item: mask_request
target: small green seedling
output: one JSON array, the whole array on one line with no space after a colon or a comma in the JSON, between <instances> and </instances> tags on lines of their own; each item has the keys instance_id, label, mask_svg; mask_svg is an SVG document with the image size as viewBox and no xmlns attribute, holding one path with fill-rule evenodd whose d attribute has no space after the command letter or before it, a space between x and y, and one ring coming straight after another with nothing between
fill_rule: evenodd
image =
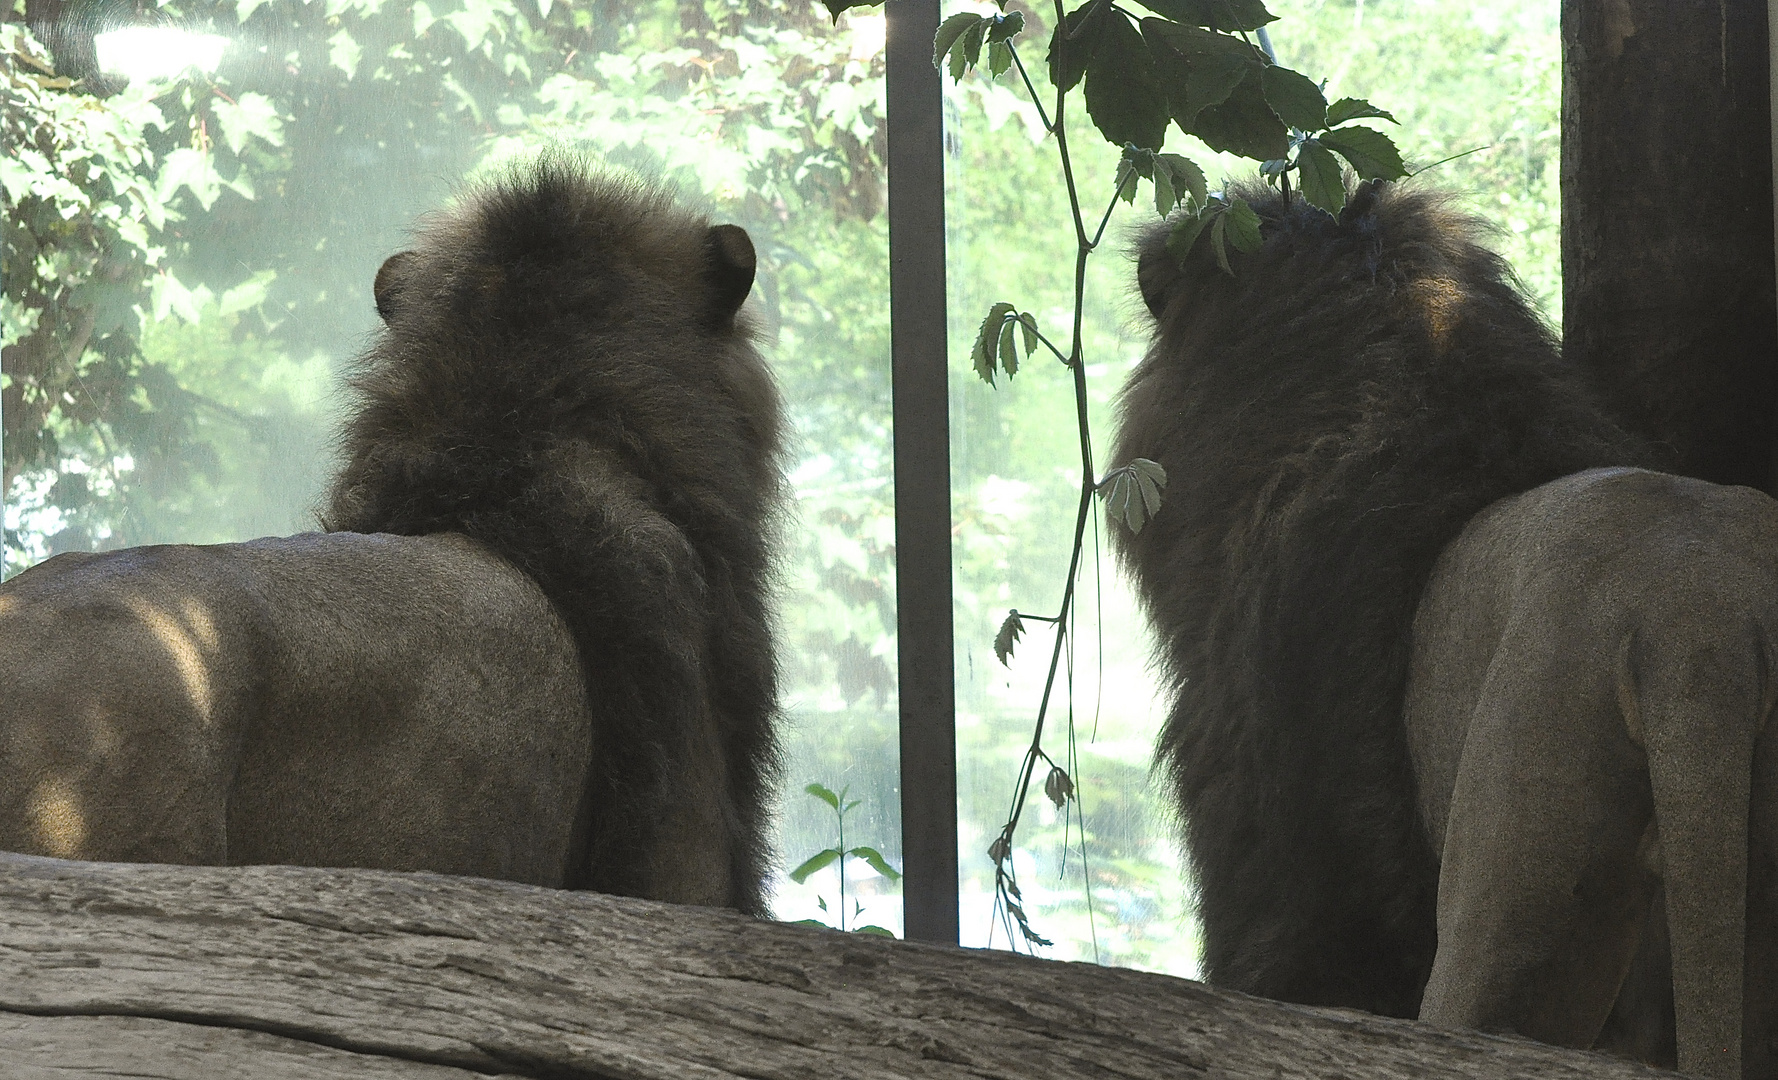
<instances>
[{"instance_id":1,"label":"small green seedling","mask_svg":"<svg viewBox=\"0 0 1778 1080\"><path fill-rule=\"evenodd\" d=\"M846 884L846 860L850 858L860 859L892 882L900 881L902 874L887 863L881 854L873 848L864 846L845 847L844 821L846 814L860 803L856 800L846 801L849 786L836 793L818 783L811 783L804 788L806 792L829 805L836 814L839 844L814 854L789 873L789 878L798 884L804 883L810 875L836 862L839 878L838 919L840 931L895 937L892 931L874 924L848 927ZM862 914L862 905L854 898L851 917L854 922ZM798 920L799 925L827 926L828 924L816 919ZM818 904L823 913L830 910L825 898L817 896Z\"/></svg>"}]
</instances>

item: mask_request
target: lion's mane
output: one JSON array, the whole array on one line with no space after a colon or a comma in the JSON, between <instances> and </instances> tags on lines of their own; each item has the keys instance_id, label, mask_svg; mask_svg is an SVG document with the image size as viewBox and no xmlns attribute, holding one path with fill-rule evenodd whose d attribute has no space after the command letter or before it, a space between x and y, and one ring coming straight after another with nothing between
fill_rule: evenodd
<instances>
[{"instance_id":1,"label":"lion's mane","mask_svg":"<svg viewBox=\"0 0 1778 1080\"><path fill-rule=\"evenodd\" d=\"M535 579L569 626L579 648L594 716L594 763L580 817L585 853L566 884L615 893L641 893L649 862L681 857L660 847L659 828L715 753L726 785L718 827L728 834L730 905L762 914L768 795L779 766L773 731L777 681L768 611L768 536L782 496L780 402L741 301L753 277L752 253L743 233L681 208L665 186L597 173L566 155L553 154L477 188L419 230L414 251L391 259L377 279L377 301L386 325L353 378L358 407L340 442L344 463L323 518L327 529L408 534L462 532L484 543Z\"/></svg>"},{"instance_id":2,"label":"lion's mane","mask_svg":"<svg viewBox=\"0 0 1778 1080\"><path fill-rule=\"evenodd\" d=\"M1139 284L1158 325L1153 345L1123 390L1113 462L1149 457L1167 469L1163 506L1145 529L1116 535L1158 637L1158 663L1174 699L1158 745L1158 765L1173 787L1197 881L1206 975L1217 984L1285 1000L1415 1016L1435 948L1436 864L1418 817L1401 713L1414 611L1437 555L1475 512L1499 498L1590 466L1644 463L1649 452L1608 415L1583 373L1563 358L1547 326L1518 292L1507 264L1480 243L1480 227L1425 191L1363 184L1339 218L1258 188L1246 192L1263 219L1263 246L1251 255L1232 251L1233 275L1220 271L1202 242L1182 266L1165 251L1167 228L1159 224L1140 239Z\"/></svg>"}]
</instances>

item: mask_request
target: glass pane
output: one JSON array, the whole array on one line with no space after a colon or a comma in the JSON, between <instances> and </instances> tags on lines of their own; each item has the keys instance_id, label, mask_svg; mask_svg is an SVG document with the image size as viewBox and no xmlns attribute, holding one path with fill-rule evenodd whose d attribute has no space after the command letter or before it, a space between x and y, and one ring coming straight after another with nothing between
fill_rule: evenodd
<instances>
[{"instance_id":1,"label":"glass pane","mask_svg":"<svg viewBox=\"0 0 1778 1080\"><path fill-rule=\"evenodd\" d=\"M753 302L791 414L795 507L785 522L781 624L788 773L780 852L790 866L837 841L832 811L801 791L817 781L861 801L846 820L846 845L870 845L898 864L886 252L881 141L883 17L869 12L834 21L808 0L484 0L168 3L140 15L104 0L41 5L54 16L31 24L16 0L6 14L5 192L4 573L12 574L57 552L163 542L222 542L310 529L330 473L342 369L375 328L370 282L418 214L443 204L462 181L559 142L615 165L673 177L688 197L749 229L761 259ZM861 862L847 867L847 899L866 919L900 930L898 892ZM780 893L784 913L840 916L839 881L831 871Z\"/></svg>"},{"instance_id":2,"label":"glass pane","mask_svg":"<svg viewBox=\"0 0 1778 1080\"><path fill-rule=\"evenodd\" d=\"M1042 350L992 388L972 370L971 353L981 320L998 301L1032 313L1051 340L1068 349L1075 242L1054 139L1047 139L1014 71L993 82L980 69L946 90L954 499L957 537L958 751L963 932L965 944L1028 947L1020 928L995 904L994 865L987 853L1009 815L1053 652L1052 629L1029 619L1009 665L1001 665L992 646L1008 610L1053 616L1065 585L1081 468L1069 371ZM1037 953L1192 975L1197 970L1197 937L1168 801L1147 771L1164 707L1146 666L1150 638L1127 588L1105 551L1105 524L1095 505L1069 643L1045 721L1043 750L1024 810L1011 862L1032 932L1055 942ZM1396 138L1415 167L1477 150L1436 167L1425 181L1460 194L1469 208L1501 225L1500 244L1552 319L1559 321L1559 12L1554 0L1267 0L1279 20L1268 28L1280 62L1328 83L1327 97L1365 97L1403 120ZM1088 272L1083 337L1094 444L1109 447L1112 396L1146 346L1147 324L1126 250L1134 229L1154 218L1145 186L1135 208L1118 205ZM1109 201L1117 154L1092 127L1077 93L1069 98L1071 148L1089 233ZM1042 60L1053 8L1026 8L1020 52L1047 109L1052 103ZM1213 154L1171 128L1168 148L1200 163L1212 181L1255 175L1256 165ZM1081 799L1059 811L1042 793L1052 761L1068 771ZM990 5L958 3L947 9L992 13Z\"/></svg>"}]
</instances>

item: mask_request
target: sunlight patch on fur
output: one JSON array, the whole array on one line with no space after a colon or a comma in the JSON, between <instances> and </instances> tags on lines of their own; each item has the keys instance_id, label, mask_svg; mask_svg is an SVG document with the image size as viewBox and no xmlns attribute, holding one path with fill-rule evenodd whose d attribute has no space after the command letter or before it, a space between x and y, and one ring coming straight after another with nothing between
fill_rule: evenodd
<instances>
[{"instance_id":1,"label":"sunlight patch on fur","mask_svg":"<svg viewBox=\"0 0 1778 1080\"><path fill-rule=\"evenodd\" d=\"M35 837L40 849L57 858L73 858L79 855L88 835L86 819L75 790L66 779L53 778L39 783L30 802L30 814Z\"/></svg>"},{"instance_id":2,"label":"sunlight patch on fur","mask_svg":"<svg viewBox=\"0 0 1778 1080\"><path fill-rule=\"evenodd\" d=\"M1468 295L1458 282L1448 277L1427 277L1411 282L1408 287L1409 296L1425 323L1435 349L1441 353L1448 347L1450 334L1461 320L1462 309Z\"/></svg>"},{"instance_id":3,"label":"sunlight patch on fur","mask_svg":"<svg viewBox=\"0 0 1778 1080\"><path fill-rule=\"evenodd\" d=\"M201 646L214 651L219 639L214 623L195 601L187 601L184 613L187 617L184 623L140 597L130 596L124 601L131 611L153 632L175 666L201 722L208 724L213 716L213 698L212 685Z\"/></svg>"}]
</instances>

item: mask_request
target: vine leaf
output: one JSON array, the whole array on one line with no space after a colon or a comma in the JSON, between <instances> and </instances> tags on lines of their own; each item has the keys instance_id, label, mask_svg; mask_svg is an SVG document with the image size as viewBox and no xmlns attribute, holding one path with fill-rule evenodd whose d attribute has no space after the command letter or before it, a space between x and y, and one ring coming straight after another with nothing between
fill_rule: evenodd
<instances>
[{"instance_id":1,"label":"vine leaf","mask_svg":"<svg viewBox=\"0 0 1778 1080\"><path fill-rule=\"evenodd\" d=\"M1150 150L1158 150L1163 142L1169 118L1165 93L1156 75L1153 61L1137 29L1121 13L1107 16L1099 35L1100 41L1086 73L1085 100L1087 113L1106 140L1116 146L1131 143Z\"/></svg>"},{"instance_id":2,"label":"vine leaf","mask_svg":"<svg viewBox=\"0 0 1778 1080\"><path fill-rule=\"evenodd\" d=\"M998 353L1000 366L1009 378L1016 374L1019 366L1017 345L1015 341L1015 327L1019 325L1019 319L1009 318L1003 321L999 332Z\"/></svg>"},{"instance_id":3,"label":"vine leaf","mask_svg":"<svg viewBox=\"0 0 1778 1080\"><path fill-rule=\"evenodd\" d=\"M1365 127L1344 127L1321 134L1318 140L1324 146L1338 153L1347 160L1361 179L1396 180L1407 174L1397 148L1391 139L1381 132Z\"/></svg>"},{"instance_id":4,"label":"vine leaf","mask_svg":"<svg viewBox=\"0 0 1778 1080\"><path fill-rule=\"evenodd\" d=\"M1010 899L1005 899L1005 906L1008 912L1015 920L1024 939L1032 945L1047 947L1053 945L1052 941L1036 933L1031 927L1021 905Z\"/></svg>"},{"instance_id":5,"label":"vine leaf","mask_svg":"<svg viewBox=\"0 0 1778 1080\"><path fill-rule=\"evenodd\" d=\"M1017 642L1024 632L1023 618L1016 609L1011 609L1008 613L995 637L993 648L996 656L1003 666L1007 665Z\"/></svg>"},{"instance_id":6,"label":"vine leaf","mask_svg":"<svg viewBox=\"0 0 1778 1080\"><path fill-rule=\"evenodd\" d=\"M1259 52L1239 40L1159 19L1150 18L1142 20L1142 32L1159 85L1164 91L1170 116L1183 132L1192 133L1202 108L1222 104L1249 73L1263 63Z\"/></svg>"},{"instance_id":7,"label":"vine leaf","mask_svg":"<svg viewBox=\"0 0 1778 1080\"><path fill-rule=\"evenodd\" d=\"M957 42L968 29L982 21L982 17L969 11L951 16L941 24L935 35L933 63L935 67L942 68L946 57L953 53ZM955 69L955 61L953 61L953 79L960 78L962 73Z\"/></svg>"},{"instance_id":8,"label":"vine leaf","mask_svg":"<svg viewBox=\"0 0 1778 1080\"><path fill-rule=\"evenodd\" d=\"M856 8L877 6L883 0L822 0L835 25L839 16L848 10Z\"/></svg>"},{"instance_id":9,"label":"vine leaf","mask_svg":"<svg viewBox=\"0 0 1778 1080\"><path fill-rule=\"evenodd\" d=\"M805 787L805 792L821 800L837 811L839 810L842 794L837 794L818 783L811 783Z\"/></svg>"},{"instance_id":10,"label":"vine leaf","mask_svg":"<svg viewBox=\"0 0 1778 1080\"><path fill-rule=\"evenodd\" d=\"M1208 219L1208 206L1202 212L1184 214L1176 220L1169 234L1166 245L1168 251L1178 263L1183 263L1200 236Z\"/></svg>"},{"instance_id":11,"label":"vine leaf","mask_svg":"<svg viewBox=\"0 0 1778 1080\"><path fill-rule=\"evenodd\" d=\"M1264 6L1262 0L1151 0L1137 0L1141 5L1174 22L1228 32L1253 31L1277 19Z\"/></svg>"},{"instance_id":12,"label":"vine leaf","mask_svg":"<svg viewBox=\"0 0 1778 1080\"><path fill-rule=\"evenodd\" d=\"M967 70L977 64L987 29L992 20L985 18L978 18L974 24L965 28L950 51L950 71L954 82L959 81Z\"/></svg>"},{"instance_id":13,"label":"vine leaf","mask_svg":"<svg viewBox=\"0 0 1778 1080\"><path fill-rule=\"evenodd\" d=\"M1157 156L1156 165L1157 175L1164 170L1169 173L1173 189L1177 192L1182 188L1191 197L1192 205L1201 206L1207 197L1207 181L1202 169L1189 159L1177 154L1165 153Z\"/></svg>"},{"instance_id":14,"label":"vine leaf","mask_svg":"<svg viewBox=\"0 0 1778 1080\"><path fill-rule=\"evenodd\" d=\"M1256 252L1262 245L1261 224L1259 216L1243 198L1231 198L1224 215L1228 220L1229 238L1238 250L1245 252ZM1161 474L1161 483L1165 483L1164 470Z\"/></svg>"},{"instance_id":15,"label":"vine leaf","mask_svg":"<svg viewBox=\"0 0 1778 1080\"><path fill-rule=\"evenodd\" d=\"M1316 140L1310 139L1300 145L1298 158L1299 186L1303 196L1309 203L1331 214L1337 214L1346 203L1346 190L1340 164L1332 152Z\"/></svg>"},{"instance_id":16,"label":"vine leaf","mask_svg":"<svg viewBox=\"0 0 1778 1080\"><path fill-rule=\"evenodd\" d=\"M1270 66L1263 69L1261 81L1266 102L1277 116L1291 127L1301 131L1317 131L1328 125L1328 105L1318 85L1309 78L1295 71L1278 66Z\"/></svg>"},{"instance_id":17,"label":"vine leaf","mask_svg":"<svg viewBox=\"0 0 1778 1080\"><path fill-rule=\"evenodd\" d=\"M1045 794L1059 810L1069 800L1075 796L1075 787L1067 772L1059 767L1052 767L1044 786Z\"/></svg>"},{"instance_id":18,"label":"vine leaf","mask_svg":"<svg viewBox=\"0 0 1778 1080\"><path fill-rule=\"evenodd\" d=\"M990 44L1008 41L1024 29L1024 15L1018 10L993 17L993 26L988 30L986 39Z\"/></svg>"},{"instance_id":19,"label":"vine leaf","mask_svg":"<svg viewBox=\"0 0 1778 1080\"><path fill-rule=\"evenodd\" d=\"M1078 85L1098 50L1104 29L1115 16L1106 15L1111 5L1101 0L1093 0L1065 16L1052 36L1048 55L1051 83L1065 93Z\"/></svg>"},{"instance_id":20,"label":"vine leaf","mask_svg":"<svg viewBox=\"0 0 1778 1080\"><path fill-rule=\"evenodd\" d=\"M1001 347L1003 326L1016 312L1014 305L1004 302L995 303L980 325L972 354L973 366L978 375L991 385L995 385L995 375ZM1009 370L1005 373L1010 377L1014 370Z\"/></svg>"},{"instance_id":21,"label":"vine leaf","mask_svg":"<svg viewBox=\"0 0 1778 1080\"><path fill-rule=\"evenodd\" d=\"M1375 117L1398 123L1395 117L1387 111L1376 107L1364 99L1346 97L1336 101L1328 107L1326 123L1330 127L1336 127L1350 120L1368 117Z\"/></svg>"},{"instance_id":22,"label":"vine leaf","mask_svg":"<svg viewBox=\"0 0 1778 1080\"><path fill-rule=\"evenodd\" d=\"M1196 135L1213 150L1261 161L1285 157L1289 151L1289 135L1284 123L1266 102L1260 71L1250 69L1222 104L1206 106L1198 113L1190 133Z\"/></svg>"},{"instance_id":23,"label":"vine leaf","mask_svg":"<svg viewBox=\"0 0 1778 1080\"><path fill-rule=\"evenodd\" d=\"M1107 511L1113 520L1121 520L1132 533L1139 533L1146 523L1162 507L1161 490L1167 482L1166 470L1155 461L1145 458L1136 458L1106 476L1096 487L1105 502ZM1230 215L1226 212L1217 215L1212 234L1220 230Z\"/></svg>"}]
</instances>

